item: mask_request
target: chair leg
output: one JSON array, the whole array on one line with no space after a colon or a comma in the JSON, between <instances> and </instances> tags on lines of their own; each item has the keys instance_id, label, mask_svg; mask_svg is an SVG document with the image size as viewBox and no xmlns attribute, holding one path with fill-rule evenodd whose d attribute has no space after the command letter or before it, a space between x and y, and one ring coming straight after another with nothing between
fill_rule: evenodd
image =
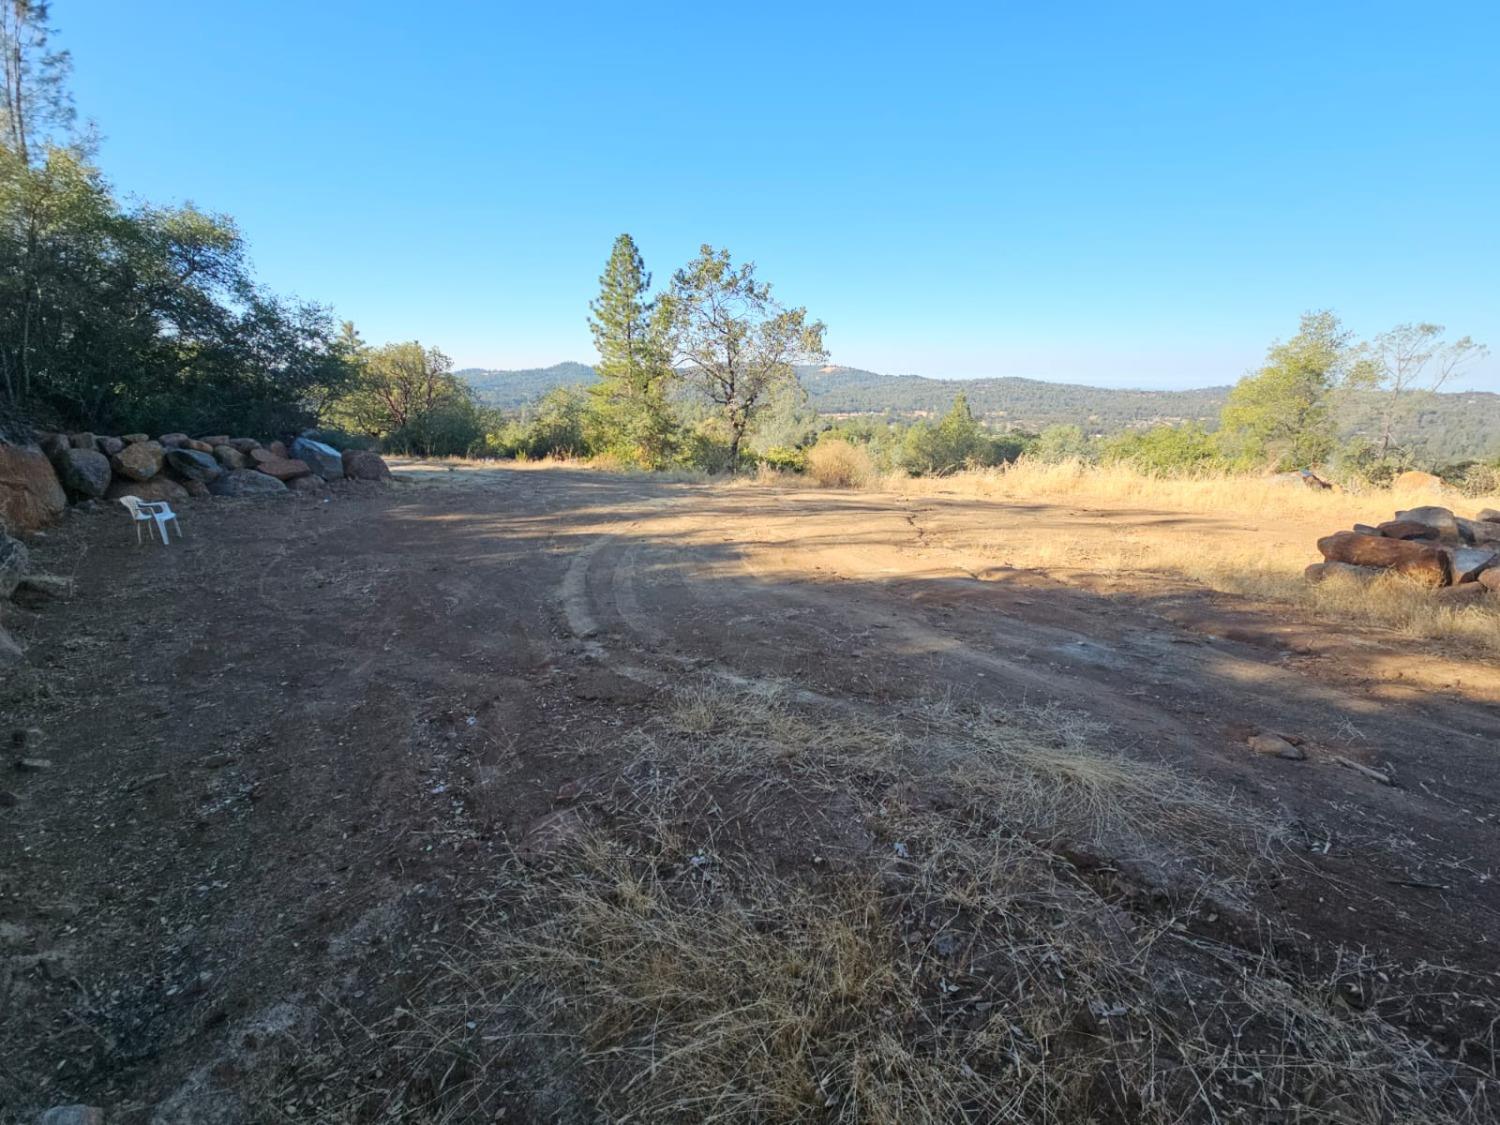
<instances>
[{"instance_id":1,"label":"chair leg","mask_svg":"<svg viewBox=\"0 0 1500 1125\"><path fill-rule=\"evenodd\" d=\"M141 521L135 521L135 527L137 534L137 539L138 547L142 545L141 525Z\"/></svg>"}]
</instances>

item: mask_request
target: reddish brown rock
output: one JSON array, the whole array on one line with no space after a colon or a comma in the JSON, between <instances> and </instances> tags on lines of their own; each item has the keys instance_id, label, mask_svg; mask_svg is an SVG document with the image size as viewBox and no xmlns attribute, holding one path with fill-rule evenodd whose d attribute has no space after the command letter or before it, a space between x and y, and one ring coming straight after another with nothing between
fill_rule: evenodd
<instances>
[{"instance_id":1,"label":"reddish brown rock","mask_svg":"<svg viewBox=\"0 0 1500 1125\"><path fill-rule=\"evenodd\" d=\"M304 462L296 459L272 458L258 462L255 467L261 472L284 482L308 475L311 471L310 467Z\"/></svg>"},{"instance_id":2,"label":"reddish brown rock","mask_svg":"<svg viewBox=\"0 0 1500 1125\"><path fill-rule=\"evenodd\" d=\"M62 515L67 501L64 490L49 459L38 446L0 443L0 525L13 532L31 532L52 523Z\"/></svg>"},{"instance_id":3,"label":"reddish brown rock","mask_svg":"<svg viewBox=\"0 0 1500 1125\"><path fill-rule=\"evenodd\" d=\"M1439 531L1426 524L1403 520L1391 520L1377 526L1376 533L1384 537L1401 540L1422 539L1437 540Z\"/></svg>"},{"instance_id":4,"label":"reddish brown rock","mask_svg":"<svg viewBox=\"0 0 1500 1125\"><path fill-rule=\"evenodd\" d=\"M288 451L286 445L279 440L275 440L270 443L269 448L273 455L279 459L288 459Z\"/></svg>"},{"instance_id":5,"label":"reddish brown rock","mask_svg":"<svg viewBox=\"0 0 1500 1125\"><path fill-rule=\"evenodd\" d=\"M1451 580L1450 558L1445 550L1421 542L1362 535L1352 532L1340 532L1317 541L1318 549L1328 561L1393 570L1421 584L1436 587L1449 585Z\"/></svg>"},{"instance_id":6,"label":"reddish brown rock","mask_svg":"<svg viewBox=\"0 0 1500 1125\"><path fill-rule=\"evenodd\" d=\"M1493 568L1480 573L1475 583L1493 592L1500 592L1500 568Z\"/></svg>"},{"instance_id":7,"label":"reddish brown rock","mask_svg":"<svg viewBox=\"0 0 1500 1125\"><path fill-rule=\"evenodd\" d=\"M391 475L388 466L380 455L368 450L349 449L342 452L342 462L345 478L375 481L389 479Z\"/></svg>"},{"instance_id":8,"label":"reddish brown rock","mask_svg":"<svg viewBox=\"0 0 1500 1125\"><path fill-rule=\"evenodd\" d=\"M165 476L159 476L145 481L115 480L106 491L105 500L116 500L128 494L147 501L178 501L187 499L189 494L183 485Z\"/></svg>"},{"instance_id":9,"label":"reddish brown rock","mask_svg":"<svg viewBox=\"0 0 1500 1125\"><path fill-rule=\"evenodd\" d=\"M199 438L198 440L212 447L220 445L225 445L229 444L231 439L228 435L206 435Z\"/></svg>"},{"instance_id":10,"label":"reddish brown rock","mask_svg":"<svg viewBox=\"0 0 1500 1125\"><path fill-rule=\"evenodd\" d=\"M129 444L111 458L111 464L116 475L134 481L144 481L152 479L159 473L163 465L164 449L157 442L146 441Z\"/></svg>"},{"instance_id":11,"label":"reddish brown rock","mask_svg":"<svg viewBox=\"0 0 1500 1125\"><path fill-rule=\"evenodd\" d=\"M247 458L252 465L257 465L275 460L284 459L272 452L269 448L258 447L249 451Z\"/></svg>"},{"instance_id":12,"label":"reddish brown rock","mask_svg":"<svg viewBox=\"0 0 1500 1125\"><path fill-rule=\"evenodd\" d=\"M193 451L209 454L213 453L213 446L205 441L197 440L190 440L184 443L184 447Z\"/></svg>"},{"instance_id":13,"label":"reddish brown rock","mask_svg":"<svg viewBox=\"0 0 1500 1125\"><path fill-rule=\"evenodd\" d=\"M247 456L227 443L222 443L214 447L213 453L217 461L227 470L244 470L249 463Z\"/></svg>"}]
</instances>

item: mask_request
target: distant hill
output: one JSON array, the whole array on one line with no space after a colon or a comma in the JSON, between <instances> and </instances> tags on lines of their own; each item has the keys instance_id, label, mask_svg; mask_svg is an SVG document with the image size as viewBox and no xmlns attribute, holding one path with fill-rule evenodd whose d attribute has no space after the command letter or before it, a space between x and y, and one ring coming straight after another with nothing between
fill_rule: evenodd
<instances>
[{"instance_id":1,"label":"distant hill","mask_svg":"<svg viewBox=\"0 0 1500 1125\"><path fill-rule=\"evenodd\" d=\"M546 368L511 370L497 370L474 368L458 370L455 374L467 381L485 404L504 409L513 409L534 401L557 387L586 385L597 380L592 367L577 362L564 362Z\"/></svg>"},{"instance_id":2,"label":"distant hill","mask_svg":"<svg viewBox=\"0 0 1500 1125\"><path fill-rule=\"evenodd\" d=\"M1230 388L1225 386L1176 391L1113 389L1012 377L956 380L907 375L886 375L854 368L830 365L797 369L812 406L823 415L887 414L916 417L946 412L958 392L965 394L973 411L998 427L1035 431L1054 424L1078 425L1089 433L1109 433L1137 426L1198 422L1212 429ZM1461 392L1430 395L1401 428L1399 439L1435 465L1469 459L1500 457L1500 393ZM560 386L585 386L597 379L591 366L567 361L547 368L509 371L480 369L459 370L487 404L507 409L519 407ZM1363 395L1345 407L1344 435L1374 437L1379 431L1379 401Z\"/></svg>"}]
</instances>

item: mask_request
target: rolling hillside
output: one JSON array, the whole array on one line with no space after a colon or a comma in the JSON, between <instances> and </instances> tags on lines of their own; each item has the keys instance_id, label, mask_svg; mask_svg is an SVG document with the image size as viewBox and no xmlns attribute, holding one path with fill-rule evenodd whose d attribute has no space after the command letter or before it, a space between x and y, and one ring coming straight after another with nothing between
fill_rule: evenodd
<instances>
[{"instance_id":1,"label":"rolling hillside","mask_svg":"<svg viewBox=\"0 0 1500 1125\"><path fill-rule=\"evenodd\" d=\"M801 367L797 371L814 408L824 415L891 414L912 417L946 412L957 393L965 393L973 410L998 427L1034 431L1056 424L1077 425L1089 432L1102 433L1158 423L1198 422L1212 429L1230 388L1223 386L1177 391L1113 389L1012 377L959 380L883 374L842 366ZM1401 441L1436 463L1500 456L1500 394L1478 391L1430 395L1401 427ZM560 386L583 386L595 380L591 366L567 361L547 368L508 371L477 369L459 371L487 404L505 409L517 408ZM1346 436L1374 436L1379 430L1378 399L1363 395L1345 404L1342 430Z\"/></svg>"}]
</instances>

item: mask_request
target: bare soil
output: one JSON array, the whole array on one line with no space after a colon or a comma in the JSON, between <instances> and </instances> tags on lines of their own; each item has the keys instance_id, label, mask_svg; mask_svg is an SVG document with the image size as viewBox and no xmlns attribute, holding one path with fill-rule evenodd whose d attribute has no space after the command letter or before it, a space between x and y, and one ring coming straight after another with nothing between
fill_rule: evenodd
<instances>
[{"instance_id":1,"label":"bare soil","mask_svg":"<svg viewBox=\"0 0 1500 1125\"><path fill-rule=\"evenodd\" d=\"M613 767L621 734L648 722L672 687L705 675L736 683L783 682L813 696L892 713L938 697L975 705L1055 705L1105 723L1111 748L1185 773L1292 828L1297 862L1252 889L1254 907L1278 938L1264 953L1313 968L1352 949L1389 975L1441 965L1473 993L1497 995L1500 975L1500 674L1494 665L1376 631L1343 629L1155 575L1007 565L1007 544L1042 536L1085 545L1169 521L1185 535L1263 535L1226 518L1133 509L1003 505L974 499L676 483L554 468L463 470L407 466L408 481L316 499L193 502L183 510L184 541L139 547L122 511L76 514L32 546L37 567L77 578L76 597L10 613L5 624L29 649L29 664L0 685L9 759L44 758L51 766L0 777L16 801L0 814L0 1121L27 1121L50 1104L104 1105L112 1123L253 1120L231 1094L254 1083L260 1049L277 1036L339 1035L380 1017L464 943L471 899L535 829ZM808 861L832 833L853 848L864 831L838 808L785 808L755 843L788 869ZM1410 1008L1437 1049L1458 1058L1486 1041L1474 1017L1436 1004ZM1265 730L1296 740L1306 761L1257 756L1245 740ZM1263 937L1227 918L1199 923L1215 940L1257 950ZM277 1111L289 1120L318 1120L299 1089ZM1290 525L1277 533L1308 545L1329 529ZM542 1118L533 1090L510 1119Z\"/></svg>"}]
</instances>

